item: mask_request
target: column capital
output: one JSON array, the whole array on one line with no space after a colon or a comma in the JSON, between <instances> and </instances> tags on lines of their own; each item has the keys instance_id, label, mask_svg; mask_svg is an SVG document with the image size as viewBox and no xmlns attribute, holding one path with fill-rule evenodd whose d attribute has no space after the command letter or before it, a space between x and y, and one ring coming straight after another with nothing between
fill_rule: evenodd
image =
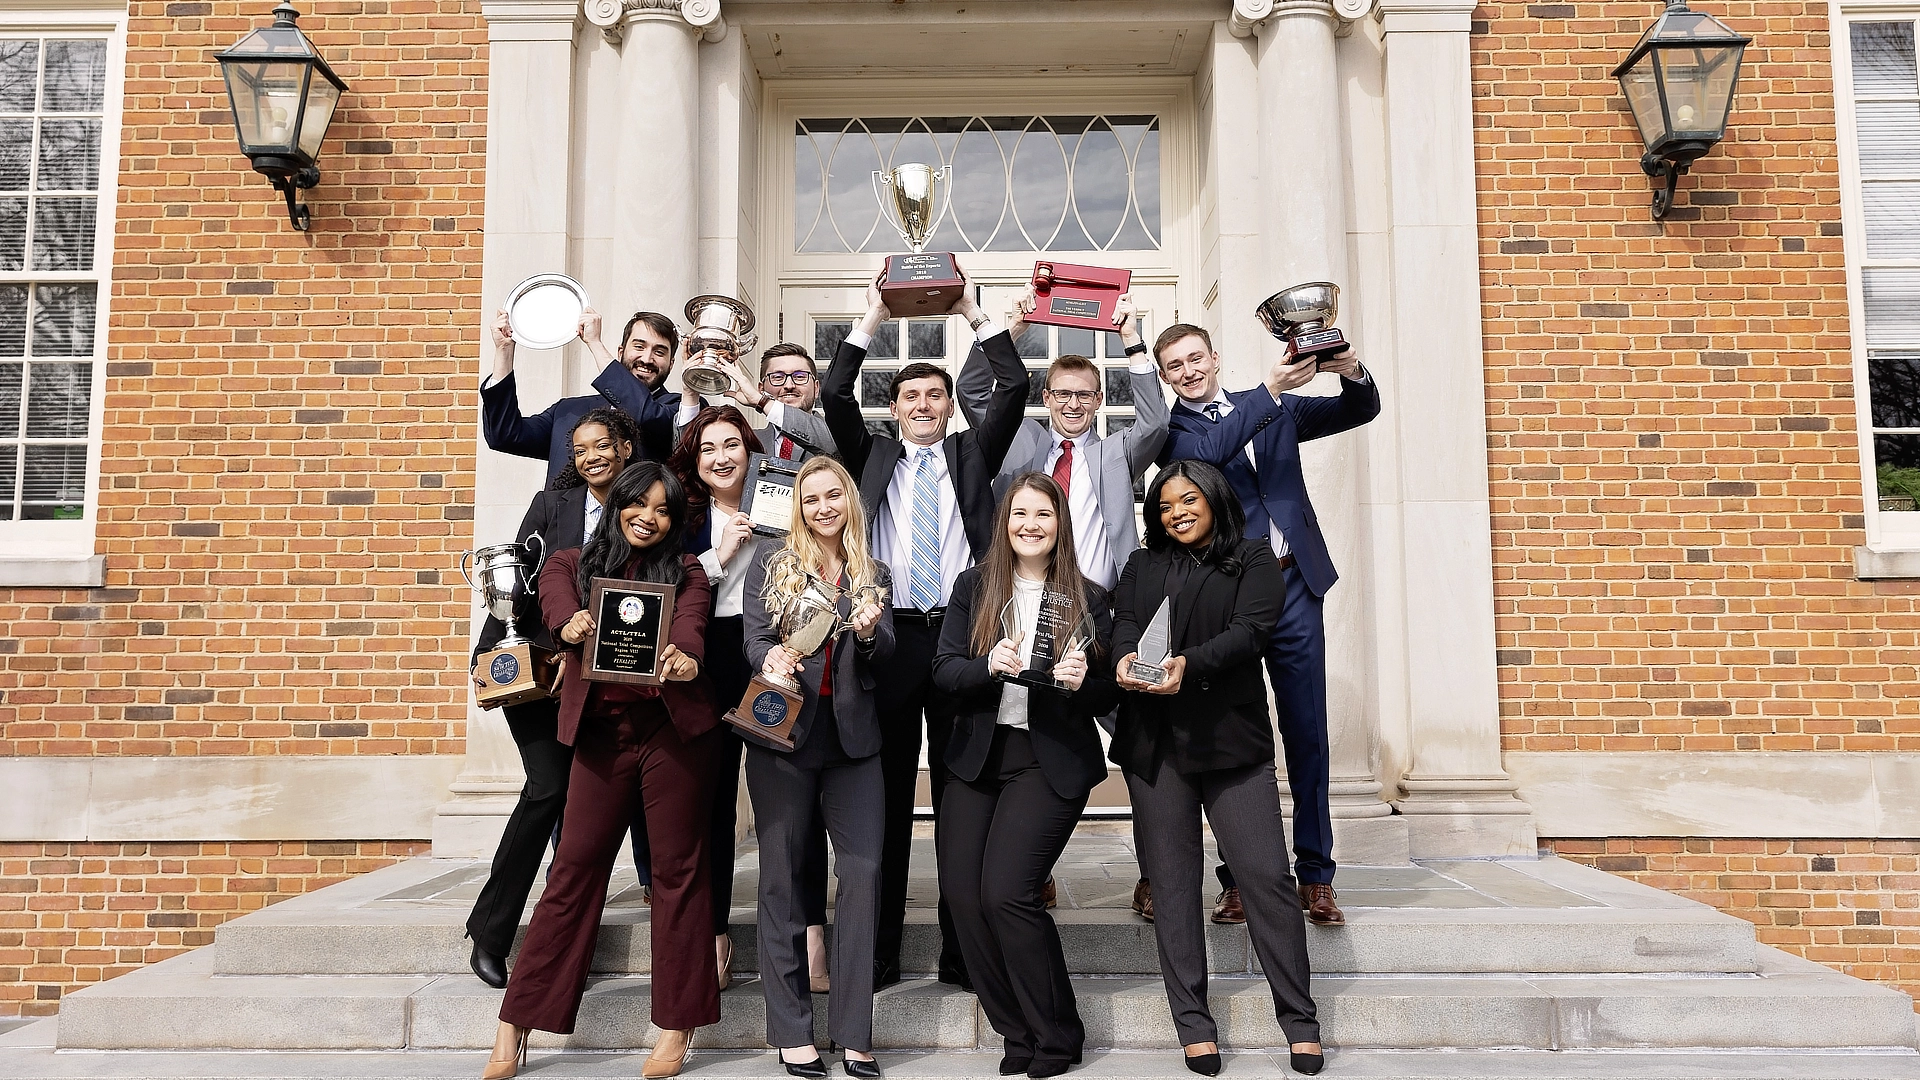
<instances>
[{"instance_id":1,"label":"column capital","mask_svg":"<svg viewBox=\"0 0 1920 1080\"><path fill-rule=\"evenodd\" d=\"M572 40L580 19L580 7L572 0L483 0L481 10L488 27L489 41L516 40Z\"/></svg>"},{"instance_id":2,"label":"column capital","mask_svg":"<svg viewBox=\"0 0 1920 1080\"><path fill-rule=\"evenodd\" d=\"M1254 36L1257 29L1264 27L1271 29L1280 20L1291 17L1314 16L1325 18L1334 23L1337 36L1345 36L1352 24L1366 17L1375 10L1379 0L1235 0L1228 22L1230 32L1236 37L1245 38Z\"/></svg>"},{"instance_id":3,"label":"column capital","mask_svg":"<svg viewBox=\"0 0 1920 1080\"><path fill-rule=\"evenodd\" d=\"M709 42L718 42L726 36L727 28L720 11L721 0L583 0L583 9L587 21L599 28L607 41L616 45L622 42L626 26L643 21L670 21L689 29Z\"/></svg>"},{"instance_id":4,"label":"column capital","mask_svg":"<svg viewBox=\"0 0 1920 1080\"><path fill-rule=\"evenodd\" d=\"M1470 32L1472 14L1477 0L1377 0L1377 9L1382 17L1383 31L1388 34L1401 33L1453 33L1466 34Z\"/></svg>"}]
</instances>

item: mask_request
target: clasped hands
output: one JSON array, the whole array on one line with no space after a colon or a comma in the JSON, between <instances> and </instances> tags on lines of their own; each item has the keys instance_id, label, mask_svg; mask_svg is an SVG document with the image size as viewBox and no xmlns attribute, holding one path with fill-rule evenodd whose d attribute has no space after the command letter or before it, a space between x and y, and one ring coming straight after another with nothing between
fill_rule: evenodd
<instances>
[{"instance_id":1,"label":"clasped hands","mask_svg":"<svg viewBox=\"0 0 1920 1080\"><path fill-rule=\"evenodd\" d=\"M658 669L660 675L665 681L682 682L691 681L699 673L699 662L669 642L660 654ZM590 612L584 609L576 612L557 632L561 640L569 644L581 644L593 631L595 623Z\"/></svg>"},{"instance_id":2,"label":"clasped hands","mask_svg":"<svg viewBox=\"0 0 1920 1080\"><path fill-rule=\"evenodd\" d=\"M1003 637L988 654L988 669L990 674L998 676L1012 676L1021 673L1020 647L1025 637L1025 630L1020 630L1011 638ZM1055 665L1050 673L1055 682L1072 690L1080 690L1088 671L1085 648L1075 648L1067 652Z\"/></svg>"},{"instance_id":3,"label":"clasped hands","mask_svg":"<svg viewBox=\"0 0 1920 1080\"><path fill-rule=\"evenodd\" d=\"M1166 679L1159 684L1151 684L1132 677L1130 673L1130 666L1137 657L1137 653L1130 653L1120 659L1116 667L1116 682L1124 690L1165 695L1176 695L1182 686L1186 657L1174 655L1165 662Z\"/></svg>"}]
</instances>

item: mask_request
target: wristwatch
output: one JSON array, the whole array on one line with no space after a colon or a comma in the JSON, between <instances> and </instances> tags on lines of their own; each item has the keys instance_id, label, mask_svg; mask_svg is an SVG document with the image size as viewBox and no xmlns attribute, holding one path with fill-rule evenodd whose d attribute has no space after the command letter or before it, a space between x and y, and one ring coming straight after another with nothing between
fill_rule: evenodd
<instances>
[{"instance_id":1,"label":"wristwatch","mask_svg":"<svg viewBox=\"0 0 1920 1080\"><path fill-rule=\"evenodd\" d=\"M976 317L969 319L969 324L972 330L977 333L981 327L987 323L991 317L987 314L981 311Z\"/></svg>"}]
</instances>

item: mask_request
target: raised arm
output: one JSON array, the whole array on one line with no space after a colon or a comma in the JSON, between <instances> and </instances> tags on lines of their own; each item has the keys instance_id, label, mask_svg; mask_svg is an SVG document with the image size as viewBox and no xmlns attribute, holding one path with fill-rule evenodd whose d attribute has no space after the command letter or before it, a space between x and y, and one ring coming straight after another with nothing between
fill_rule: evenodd
<instances>
[{"instance_id":1,"label":"raised arm","mask_svg":"<svg viewBox=\"0 0 1920 1080\"><path fill-rule=\"evenodd\" d=\"M956 403L970 427L982 427L995 386L993 371L980 345L976 342L970 348L955 384Z\"/></svg>"},{"instance_id":2,"label":"raised arm","mask_svg":"<svg viewBox=\"0 0 1920 1080\"><path fill-rule=\"evenodd\" d=\"M838 444L827 421L816 413L791 407L776 401L769 401L763 411L773 426L795 442L815 453L838 457Z\"/></svg>"},{"instance_id":3,"label":"raised arm","mask_svg":"<svg viewBox=\"0 0 1920 1080\"><path fill-rule=\"evenodd\" d=\"M1369 377L1363 376L1357 380L1343 374L1341 378L1341 394L1336 397L1308 397L1287 395L1286 402L1294 416L1299 441L1309 441L1346 431L1365 424L1377 417L1382 409L1377 384Z\"/></svg>"},{"instance_id":4,"label":"raised arm","mask_svg":"<svg viewBox=\"0 0 1920 1080\"><path fill-rule=\"evenodd\" d=\"M1009 333L1000 330L979 343L992 372L995 385L982 422L975 430L990 475L998 473L1018 433L1023 419L1029 388L1027 373Z\"/></svg>"},{"instance_id":5,"label":"raised arm","mask_svg":"<svg viewBox=\"0 0 1920 1080\"><path fill-rule=\"evenodd\" d=\"M1242 453L1255 434L1285 411L1284 403L1258 387L1216 424L1186 416L1171 422L1160 461L1198 460L1223 468L1229 460Z\"/></svg>"},{"instance_id":6,"label":"raised arm","mask_svg":"<svg viewBox=\"0 0 1920 1080\"><path fill-rule=\"evenodd\" d=\"M822 385L822 401L826 424L840 452L841 459L858 482L862 475L874 441L860 412L855 393L855 387L868 344L881 323L892 317L880 295L876 279L867 285L868 310L839 347Z\"/></svg>"},{"instance_id":7,"label":"raised arm","mask_svg":"<svg viewBox=\"0 0 1920 1080\"><path fill-rule=\"evenodd\" d=\"M553 424L551 409L529 418L522 414L518 401L516 379L511 371L503 377L497 378L481 388L483 436L488 446L495 451L544 461L548 458Z\"/></svg>"}]
</instances>

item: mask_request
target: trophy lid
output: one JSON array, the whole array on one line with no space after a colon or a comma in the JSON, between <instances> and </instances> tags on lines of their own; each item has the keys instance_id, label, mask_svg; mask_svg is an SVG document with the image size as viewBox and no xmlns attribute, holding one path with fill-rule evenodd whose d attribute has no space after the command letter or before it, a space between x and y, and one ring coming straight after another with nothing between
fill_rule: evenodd
<instances>
[{"instance_id":1,"label":"trophy lid","mask_svg":"<svg viewBox=\"0 0 1920 1080\"><path fill-rule=\"evenodd\" d=\"M1170 653L1170 610L1171 598L1166 598L1162 603L1139 640L1134 653L1141 662L1157 666L1164 665Z\"/></svg>"}]
</instances>

